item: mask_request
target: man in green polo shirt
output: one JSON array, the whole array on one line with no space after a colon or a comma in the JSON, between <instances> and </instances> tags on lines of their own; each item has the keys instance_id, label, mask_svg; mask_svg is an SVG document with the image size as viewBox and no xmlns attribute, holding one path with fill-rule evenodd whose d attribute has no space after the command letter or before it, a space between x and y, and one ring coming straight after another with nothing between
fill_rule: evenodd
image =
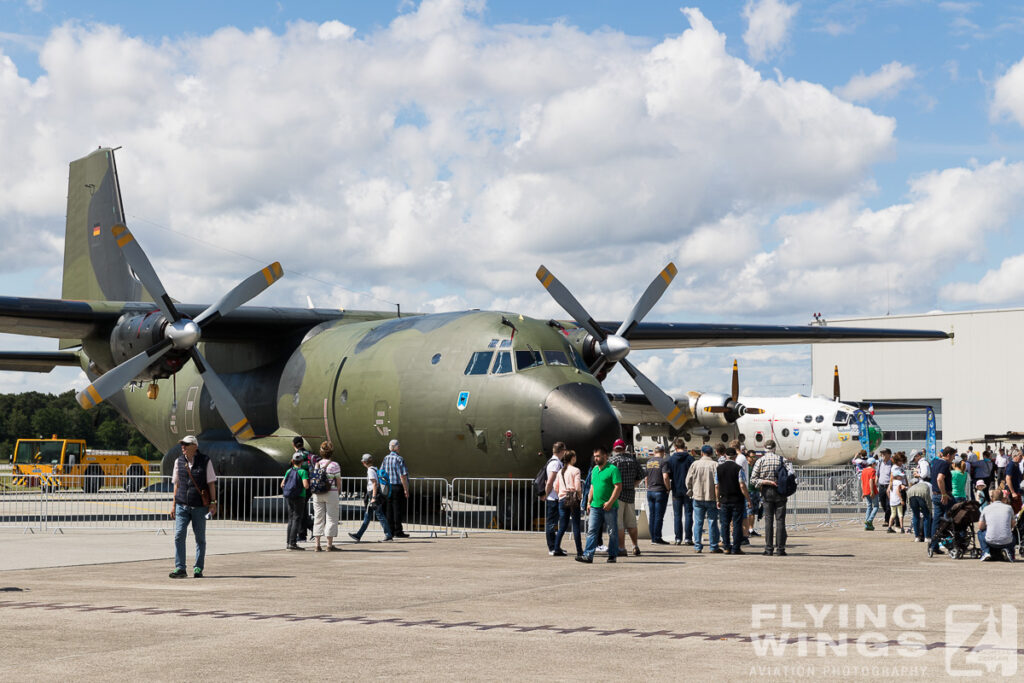
<instances>
[{"instance_id":1,"label":"man in green polo shirt","mask_svg":"<svg viewBox=\"0 0 1024 683\"><path fill-rule=\"evenodd\" d=\"M591 474L591 485L588 496L589 519L586 545L583 555L575 558L579 562L592 563L598 535L603 530L607 533L608 543L608 562L615 563L618 552L617 511L617 501L622 489L622 479L618 468L608 462L608 452L604 447L597 447L593 453L595 466Z\"/></svg>"}]
</instances>

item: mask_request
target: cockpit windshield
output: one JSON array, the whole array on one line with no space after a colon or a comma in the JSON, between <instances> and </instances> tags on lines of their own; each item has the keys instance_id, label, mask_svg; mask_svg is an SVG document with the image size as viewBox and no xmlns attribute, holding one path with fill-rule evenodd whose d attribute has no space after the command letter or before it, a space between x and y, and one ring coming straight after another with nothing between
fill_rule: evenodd
<instances>
[{"instance_id":1,"label":"cockpit windshield","mask_svg":"<svg viewBox=\"0 0 1024 683\"><path fill-rule=\"evenodd\" d=\"M528 350L519 350L515 351L516 368L519 371L542 365L543 361L540 352L530 349Z\"/></svg>"},{"instance_id":2,"label":"cockpit windshield","mask_svg":"<svg viewBox=\"0 0 1024 683\"><path fill-rule=\"evenodd\" d=\"M836 426L842 426L850 424L852 419L852 415L844 411L838 411L834 419L833 424Z\"/></svg>"}]
</instances>

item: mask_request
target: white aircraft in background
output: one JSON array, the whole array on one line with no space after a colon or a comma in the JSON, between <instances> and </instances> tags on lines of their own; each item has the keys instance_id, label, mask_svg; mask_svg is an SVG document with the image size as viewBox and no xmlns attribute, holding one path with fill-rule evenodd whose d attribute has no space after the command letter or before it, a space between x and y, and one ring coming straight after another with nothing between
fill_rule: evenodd
<instances>
[{"instance_id":1,"label":"white aircraft in background","mask_svg":"<svg viewBox=\"0 0 1024 683\"><path fill-rule=\"evenodd\" d=\"M677 405L687 406L692 417L680 434L691 450L697 449L705 443L712 445L738 439L750 450L761 451L769 439L776 441L778 453L799 466L829 466L849 463L861 449L860 428L855 415L859 408L835 399L797 395L786 397L738 397L738 365L734 362L732 396L689 391L686 399L677 399ZM612 395L611 401L624 427L635 426L635 444L638 451L647 451L662 439L670 437L670 430L659 414L632 395ZM881 443L881 429L870 414L866 414L870 451L874 451ZM837 372L835 383L835 395L839 395ZM727 410L710 406L733 406Z\"/></svg>"}]
</instances>

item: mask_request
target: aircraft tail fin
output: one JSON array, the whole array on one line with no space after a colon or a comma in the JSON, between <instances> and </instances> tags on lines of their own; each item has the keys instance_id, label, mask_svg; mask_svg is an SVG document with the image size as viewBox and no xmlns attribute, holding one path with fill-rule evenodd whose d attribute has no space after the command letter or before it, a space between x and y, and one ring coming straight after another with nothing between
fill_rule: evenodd
<instances>
[{"instance_id":1,"label":"aircraft tail fin","mask_svg":"<svg viewBox=\"0 0 1024 683\"><path fill-rule=\"evenodd\" d=\"M91 301L138 301L145 300L141 284L132 272L112 232L113 225L125 224L125 220L113 148L100 148L88 155L71 163L69 171L62 295L63 299ZM61 349L77 344L78 340L61 340Z\"/></svg>"}]
</instances>

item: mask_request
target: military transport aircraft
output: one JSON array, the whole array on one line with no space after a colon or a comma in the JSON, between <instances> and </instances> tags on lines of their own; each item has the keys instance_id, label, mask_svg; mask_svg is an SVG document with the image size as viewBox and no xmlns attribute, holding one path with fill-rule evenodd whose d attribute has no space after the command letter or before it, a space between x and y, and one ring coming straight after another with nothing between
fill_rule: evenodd
<instances>
[{"instance_id":1,"label":"military transport aircraft","mask_svg":"<svg viewBox=\"0 0 1024 683\"><path fill-rule=\"evenodd\" d=\"M596 322L552 274L541 266L537 277L574 320L570 322L536 319L516 313L477 310L424 315L385 312L242 306L283 275L281 265L271 263L209 306L181 303L171 298L133 234L126 227L113 149L103 147L70 164L62 299L0 297L0 332L60 338L60 352L2 352L0 368L39 371L59 365L80 366L93 383L78 394L84 408L106 399L164 453L165 472L183 435L196 433L221 474L230 475L279 475L289 460L292 436L302 435L312 444L331 439L344 473L359 474L361 453L383 454L389 438L401 437L406 461L414 476L532 477L555 441L564 441L584 456L620 436L620 421L599 380L618 362L634 378L647 400L672 432L733 424L749 411L736 396L696 393L678 402L660 389L625 358L631 350L707 346L946 339L945 332L827 327L665 323L642 322L677 272L672 263L658 275L623 323Z\"/></svg>"}]
</instances>

